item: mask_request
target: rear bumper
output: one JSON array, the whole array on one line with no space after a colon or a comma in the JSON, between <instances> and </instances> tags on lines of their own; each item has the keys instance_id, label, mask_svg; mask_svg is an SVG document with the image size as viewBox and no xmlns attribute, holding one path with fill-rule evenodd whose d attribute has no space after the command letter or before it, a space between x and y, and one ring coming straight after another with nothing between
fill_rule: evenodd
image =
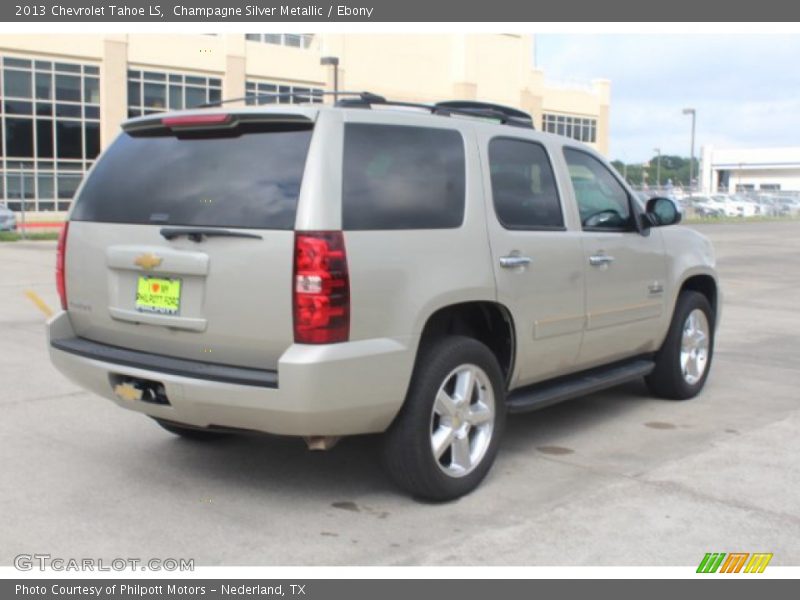
<instances>
[{"instance_id":1,"label":"rear bumper","mask_svg":"<svg viewBox=\"0 0 800 600\"><path fill-rule=\"evenodd\" d=\"M61 372L81 386L126 408L154 417L197 427L217 426L296 436L345 435L381 432L387 428L401 407L411 375L416 347L416 339L383 338L328 345L293 345L281 356L277 371L243 369L136 352L85 340L76 336L67 313L62 311L48 322L49 351L52 362ZM155 381L163 383L170 405L162 405L134 400L123 400L113 392L112 382L121 376Z\"/></svg>"}]
</instances>

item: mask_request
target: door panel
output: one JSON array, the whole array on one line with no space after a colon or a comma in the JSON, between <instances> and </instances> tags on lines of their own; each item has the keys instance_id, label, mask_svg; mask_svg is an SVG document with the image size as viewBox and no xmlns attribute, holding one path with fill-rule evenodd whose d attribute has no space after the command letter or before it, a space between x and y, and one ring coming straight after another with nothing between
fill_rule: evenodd
<instances>
[{"instance_id":1,"label":"door panel","mask_svg":"<svg viewBox=\"0 0 800 600\"><path fill-rule=\"evenodd\" d=\"M576 362L585 323L582 260L579 237L569 232L523 232L504 230L500 227L490 226L490 234L499 301L510 309L514 317L517 336L517 384L523 385L569 372ZM500 256L517 255L531 258L531 263L525 267L507 268L500 266Z\"/></svg>"},{"instance_id":2,"label":"door panel","mask_svg":"<svg viewBox=\"0 0 800 600\"><path fill-rule=\"evenodd\" d=\"M664 287L666 267L661 234L657 229L650 229L644 236L636 225L637 214L629 193L607 165L597 157L582 149L566 147L564 153L583 230L581 237L586 286L586 328L577 364L583 368L650 351L657 337L664 308Z\"/></svg>"},{"instance_id":3,"label":"door panel","mask_svg":"<svg viewBox=\"0 0 800 600\"><path fill-rule=\"evenodd\" d=\"M654 350L653 343L658 334L664 309L664 295L663 288L666 276L666 268L660 231L653 229L648 237L635 232L610 232L604 233L584 232L582 241L586 282L587 323L578 363L583 367L610 361ZM591 258L599 256L614 260L598 264Z\"/></svg>"},{"instance_id":4,"label":"door panel","mask_svg":"<svg viewBox=\"0 0 800 600\"><path fill-rule=\"evenodd\" d=\"M515 385L524 385L569 372L574 368L580 346L585 322L583 254L579 232L566 231L558 187L553 176L550 158L544 146L529 140L504 137L491 139L487 136L480 140L487 204L487 220L499 302L510 308L514 318L517 337L517 356Z\"/></svg>"}]
</instances>

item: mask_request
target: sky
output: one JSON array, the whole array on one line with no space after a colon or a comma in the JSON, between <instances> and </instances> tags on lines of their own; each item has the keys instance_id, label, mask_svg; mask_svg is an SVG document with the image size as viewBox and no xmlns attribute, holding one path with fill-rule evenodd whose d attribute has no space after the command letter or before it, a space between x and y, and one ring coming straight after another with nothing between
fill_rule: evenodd
<instances>
[{"instance_id":1,"label":"sky","mask_svg":"<svg viewBox=\"0 0 800 600\"><path fill-rule=\"evenodd\" d=\"M632 163L647 161L655 155L653 148L660 148L663 154L689 155L691 116L681 114L684 107L696 108L696 156L701 145L712 144L716 147L755 147L800 146L800 35L705 34L701 35L654 34L535 34L535 62L544 72L546 80L587 82L596 78L611 79L610 158Z\"/></svg>"}]
</instances>

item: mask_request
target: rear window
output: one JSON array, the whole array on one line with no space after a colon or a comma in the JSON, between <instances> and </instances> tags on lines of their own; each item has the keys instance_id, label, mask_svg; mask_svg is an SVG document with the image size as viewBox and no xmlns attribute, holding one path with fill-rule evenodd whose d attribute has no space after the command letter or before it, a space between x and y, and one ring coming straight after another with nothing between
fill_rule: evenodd
<instances>
[{"instance_id":1,"label":"rear window","mask_svg":"<svg viewBox=\"0 0 800 600\"><path fill-rule=\"evenodd\" d=\"M465 197L465 156L462 136L456 130L417 127L364 124L347 124L345 130L343 182L343 228L350 230L430 229L459 227L463 221Z\"/></svg>"},{"instance_id":2,"label":"rear window","mask_svg":"<svg viewBox=\"0 0 800 600\"><path fill-rule=\"evenodd\" d=\"M123 133L113 143L97 163L81 192L72 215L72 220L142 224L210 226L238 228L293 229L299 192L312 132L311 124L260 125L241 125L233 134L149 135Z\"/></svg>"}]
</instances>

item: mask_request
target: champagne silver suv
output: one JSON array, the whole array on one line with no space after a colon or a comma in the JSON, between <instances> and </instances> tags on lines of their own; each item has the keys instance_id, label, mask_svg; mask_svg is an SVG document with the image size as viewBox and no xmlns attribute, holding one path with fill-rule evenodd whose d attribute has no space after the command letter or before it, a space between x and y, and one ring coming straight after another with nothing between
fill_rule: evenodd
<instances>
[{"instance_id":1,"label":"champagne silver suv","mask_svg":"<svg viewBox=\"0 0 800 600\"><path fill-rule=\"evenodd\" d=\"M222 107L146 116L128 121L83 182L58 247L57 282L63 310L48 323L52 363L78 384L129 409L153 418L168 431L192 439L207 439L242 430L303 437L312 448L326 449L341 436L382 433L385 468L396 484L418 497L446 501L473 490L488 472L501 442L506 414L531 410L644 376L652 393L675 401L696 396L708 377L721 303L711 243L693 230L674 226L681 218L670 200L656 197L643 206L602 156L576 141L535 131L526 112L472 101L410 106L365 93L329 104Z\"/></svg>"}]
</instances>

